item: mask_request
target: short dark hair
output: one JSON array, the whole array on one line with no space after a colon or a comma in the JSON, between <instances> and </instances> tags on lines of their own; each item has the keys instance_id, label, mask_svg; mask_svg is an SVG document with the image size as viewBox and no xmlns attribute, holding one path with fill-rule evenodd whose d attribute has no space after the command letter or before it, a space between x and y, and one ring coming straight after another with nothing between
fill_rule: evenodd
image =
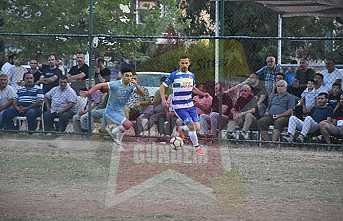
<instances>
[{"instance_id":1,"label":"short dark hair","mask_svg":"<svg viewBox=\"0 0 343 221\"><path fill-rule=\"evenodd\" d=\"M59 80L67 80L68 82L68 77L65 75L61 75L63 76L60 76Z\"/></svg>"},{"instance_id":2,"label":"short dark hair","mask_svg":"<svg viewBox=\"0 0 343 221\"><path fill-rule=\"evenodd\" d=\"M297 60L292 60L291 59L290 64L298 64Z\"/></svg>"},{"instance_id":3,"label":"short dark hair","mask_svg":"<svg viewBox=\"0 0 343 221\"><path fill-rule=\"evenodd\" d=\"M337 86L340 88L341 88L341 84L336 82L332 85L332 87Z\"/></svg>"},{"instance_id":4,"label":"short dark hair","mask_svg":"<svg viewBox=\"0 0 343 221\"><path fill-rule=\"evenodd\" d=\"M285 76L283 73L279 72L275 74L278 75L279 75L283 77L284 80Z\"/></svg>"},{"instance_id":5,"label":"short dark hair","mask_svg":"<svg viewBox=\"0 0 343 221\"><path fill-rule=\"evenodd\" d=\"M180 61L182 59L189 59L189 56L185 54L184 54L179 57Z\"/></svg>"},{"instance_id":6,"label":"short dark hair","mask_svg":"<svg viewBox=\"0 0 343 221\"><path fill-rule=\"evenodd\" d=\"M319 73L316 73L315 76L320 76L323 80L324 78L323 74Z\"/></svg>"},{"instance_id":7,"label":"short dark hair","mask_svg":"<svg viewBox=\"0 0 343 221\"><path fill-rule=\"evenodd\" d=\"M322 92L318 94L317 97L321 96L325 96L325 98L328 98L328 93L324 92Z\"/></svg>"},{"instance_id":8,"label":"short dark hair","mask_svg":"<svg viewBox=\"0 0 343 221\"><path fill-rule=\"evenodd\" d=\"M123 65L120 70L121 73L123 74L127 72L132 72L133 74L133 70L129 67L127 65Z\"/></svg>"},{"instance_id":9,"label":"short dark hair","mask_svg":"<svg viewBox=\"0 0 343 221\"><path fill-rule=\"evenodd\" d=\"M33 72L32 74L29 70L27 73L26 71L23 75L23 79L21 80L24 80L26 76L26 75L30 74L33 75Z\"/></svg>"},{"instance_id":10,"label":"short dark hair","mask_svg":"<svg viewBox=\"0 0 343 221\"><path fill-rule=\"evenodd\" d=\"M309 81L314 83L314 79L308 79L307 82L309 82Z\"/></svg>"}]
</instances>

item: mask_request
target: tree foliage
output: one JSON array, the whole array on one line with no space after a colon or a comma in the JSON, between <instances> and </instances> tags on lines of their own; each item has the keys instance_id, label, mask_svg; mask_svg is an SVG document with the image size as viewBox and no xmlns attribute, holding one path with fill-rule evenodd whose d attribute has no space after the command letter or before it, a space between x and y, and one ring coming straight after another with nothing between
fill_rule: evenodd
<instances>
[{"instance_id":1,"label":"tree foliage","mask_svg":"<svg viewBox=\"0 0 343 221\"><path fill-rule=\"evenodd\" d=\"M36 33L63 33L84 34L88 33L88 1L80 0L24 0L20 1L12 0L7 0L1 10L4 20L3 32ZM172 25L176 31L183 27L184 21L178 20L179 15L176 0L161 0L157 6L149 10L149 13L145 13L145 22L142 24L136 24L131 0L94 0L94 29L95 33L124 35L160 35L168 26ZM52 37L48 38L30 37L9 37L5 39L6 45L16 49L21 49L25 57L42 53L45 55L52 52L61 55L68 55L73 54L77 50L87 51L87 38L80 38L76 37L70 38ZM125 41L112 38L100 39L101 45L98 49L98 53L104 54L108 54L116 58L122 57L139 60L145 58L147 49L145 42L138 40ZM161 3L167 9L162 17L160 7Z\"/></svg>"}]
</instances>

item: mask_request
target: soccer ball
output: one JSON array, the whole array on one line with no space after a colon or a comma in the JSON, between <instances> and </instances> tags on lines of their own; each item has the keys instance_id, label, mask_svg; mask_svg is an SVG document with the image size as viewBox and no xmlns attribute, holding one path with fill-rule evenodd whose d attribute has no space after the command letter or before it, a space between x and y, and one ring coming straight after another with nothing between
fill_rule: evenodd
<instances>
[{"instance_id":1,"label":"soccer ball","mask_svg":"<svg viewBox=\"0 0 343 221\"><path fill-rule=\"evenodd\" d=\"M181 148L182 147L184 143L182 139L183 138L177 137L173 137L169 140L171 141L169 142L171 147L173 150L177 150Z\"/></svg>"}]
</instances>

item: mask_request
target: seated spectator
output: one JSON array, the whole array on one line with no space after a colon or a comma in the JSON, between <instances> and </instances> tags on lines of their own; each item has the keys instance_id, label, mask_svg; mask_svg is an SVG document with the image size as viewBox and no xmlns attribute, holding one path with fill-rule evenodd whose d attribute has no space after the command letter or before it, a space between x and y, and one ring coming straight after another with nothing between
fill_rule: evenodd
<instances>
[{"instance_id":1,"label":"seated spectator","mask_svg":"<svg viewBox=\"0 0 343 221\"><path fill-rule=\"evenodd\" d=\"M17 92L16 99L12 107L5 110L3 114L3 120L4 128L8 130L12 130L19 129L14 126L13 119L17 116L24 116L27 118L28 128L31 132L32 131L36 130L37 126L37 119L41 114L41 107L44 95L40 87L34 84L34 77L32 73L28 72L24 74L24 86L19 88Z\"/></svg>"},{"instance_id":2,"label":"seated spectator","mask_svg":"<svg viewBox=\"0 0 343 221\"><path fill-rule=\"evenodd\" d=\"M328 99L329 101L329 105L331 105L331 107L335 108L340 99L341 94L343 94L343 91L341 89L341 84L339 83L334 83L332 86L331 90L329 91L329 95Z\"/></svg>"},{"instance_id":3,"label":"seated spectator","mask_svg":"<svg viewBox=\"0 0 343 221\"><path fill-rule=\"evenodd\" d=\"M284 80L284 74L282 73L277 73L275 77L275 82L273 84L272 94L270 96L271 98L273 94L277 93L277 89L276 84L279 80Z\"/></svg>"},{"instance_id":4,"label":"seated spectator","mask_svg":"<svg viewBox=\"0 0 343 221\"><path fill-rule=\"evenodd\" d=\"M250 86L247 85L242 87L239 98L236 102L231 111L232 115L232 119L229 120L228 125L228 129L227 129L230 137L238 139L240 137L236 136L241 134L244 139L249 139L249 133L250 129L254 123L256 126L256 120L255 113L257 113L257 99L252 93ZM242 128L242 129L241 133L236 135L233 131L238 127Z\"/></svg>"},{"instance_id":5,"label":"seated spectator","mask_svg":"<svg viewBox=\"0 0 343 221\"><path fill-rule=\"evenodd\" d=\"M289 117L292 113L292 111L295 106L295 97L287 92L287 83L285 80L281 80L276 83L277 89L277 94L274 94L271 98L271 100L263 117L258 120L258 127L261 132L261 137L263 141L268 141L268 130L270 125L274 125L272 136L272 141L278 141L280 137L280 132L283 128L287 126L288 121Z\"/></svg>"},{"instance_id":6,"label":"seated spectator","mask_svg":"<svg viewBox=\"0 0 343 221\"><path fill-rule=\"evenodd\" d=\"M216 83L215 86L214 95L210 94L213 98L212 105L212 109L210 113L211 114L204 114L200 116L200 127L203 134L209 134L217 136L220 129L224 128L227 124L229 119L232 118L231 110L233 105L233 102L231 98L228 93L222 93L222 104L220 107L219 97L220 93L223 89L223 85L219 83ZM219 122L220 111L221 109L222 116L221 114L221 119Z\"/></svg>"},{"instance_id":7,"label":"seated spectator","mask_svg":"<svg viewBox=\"0 0 343 221\"><path fill-rule=\"evenodd\" d=\"M321 72L324 77L323 82L324 86L328 92L331 89L333 84L337 82L337 80L341 80L341 88L343 85L343 81L342 83L343 77L343 71L335 67L335 60L333 59L327 59L326 62L326 69Z\"/></svg>"},{"instance_id":8,"label":"seated spectator","mask_svg":"<svg viewBox=\"0 0 343 221\"><path fill-rule=\"evenodd\" d=\"M285 72L285 79L288 85L288 87L291 87L293 84L296 72L296 67L292 66L295 65L296 65L299 63L295 60L292 60L290 63L291 67L290 65Z\"/></svg>"},{"instance_id":9,"label":"seated spectator","mask_svg":"<svg viewBox=\"0 0 343 221\"><path fill-rule=\"evenodd\" d=\"M142 114L145 108L149 106L152 102L149 96L148 88L142 87L144 91L144 95L142 96L138 94L134 91L132 93L127 104L127 111L128 119L131 121L136 121L138 117ZM141 129L143 128L138 128L137 123L136 122L133 126L134 126L135 134L138 135L142 132ZM139 84L139 80L137 74L133 73L132 78L133 79Z\"/></svg>"},{"instance_id":10,"label":"seated spectator","mask_svg":"<svg viewBox=\"0 0 343 221\"><path fill-rule=\"evenodd\" d=\"M173 131L172 131L175 125L176 116L172 116L172 112L166 111L163 109L162 104L162 100L160 94L160 90L156 91L152 100L152 104L150 104L150 107L145 108L145 109L141 115L137 118L137 126L139 131L149 130L155 125L157 125L158 134L171 135ZM166 87L165 90L166 99L167 101L172 91L170 87ZM167 77L163 76L160 80L160 84L164 82L165 81ZM147 121L144 124L143 121Z\"/></svg>"},{"instance_id":11,"label":"seated spectator","mask_svg":"<svg viewBox=\"0 0 343 221\"><path fill-rule=\"evenodd\" d=\"M278 63L277 65L276 62L275 57L271 56L268 56L266 59L266 66L262 67L260 70L256 71L256 73L259 77L262 82L264 82L264 85L269 95L272 91L273 89L273 84L275 81L275 77L277 73L281 73L283 72L281 67Z\"/></svg>"},{"instance_id":12,"label":"seated spectator","mask_svg":"<svg viewBox=\"0 0 343 221\"><path fill-rule=\"evenodd\" d=\"M296 139L297 142L301 142L302 143L309 133L313 133L319 130L320 129L319 124L320 122L324 120L328 120L330 121L332 115L333 109L329 106L327 105L328 97L327 93L323 92L316 97L316 104L314 108L312 108L311 112L307 118L306 116L304 121L301 120L295 116L291 116L288 123L288 134L284 139L288 142L293 142L294 140L296 129L297 129L301 131L299 135Z\"/></svg>"},{"instance_id":13,"label":"seated spectator","mask_svg":"<svg viewBox=\"0 0 343 221\"><path fill-rule=\"evenodd\" d=\"M255 114L259 116L265 115L264 114L266 110L266 107L268 103L268 95L263 83L261 82L256 74L251 74L248 79L250 80L246 83L251 87L252 92L256 99L257 103L257 111Z\"/></svg>"},{"instance_id":14,"label":"seated spectator","mask_svg":"<svg viewBox=\"0 0 343 221\"><path fill-rule=\"evenodd\" d=\"M80 118L84 115L87 115L88 109L88 97L77 96L77 100L75 105L73 109L74 109L75 113L72 120L73 124L73 132L77 133L86 132L82 130ZM82 88L81 91L83 91ZM86 128L88 128L87 126Z\"/></svg>"},{"instance_id":15,"label":"seated spectator","mask_svg":"<svg viewBox=\"0 0 343 221\"><path fill-rule=\"evenodd\" d=\"M59 69L57 65L57 61L55 55L50 55L48 58L49 65L42 65L42 74L38 82L36 83L41 84L43 84L43 93L45 94L51 90L53 88L59 85L59 79L62 75L62 73L60 69Z\"/></svg>"},{"instance_id":16,"label":"seated spectator","mask_svg":"<svg viewBox=\"0 0 343 221\"><path fill-rule=\"evenodd\" d=\"M92 128L94 128L94 120L99 120L101 124L100 130L105 132L106 123L105 119L103 117L108 98L108 93L104 94L99 91L98 93L96 92L92 94L90 99L91 103L91 115L92 119L91 124ZM78 119L80 124L78 129L75 131L80 132L84 132L88 131L89 126L88 123L89 116L88 111L89 113L89 107L88 103L87 103L84 109L81 110L78 114L74 115L73 119L73 123L76 116L80 116L79 117ZM99 99L95 97L95 95L99 96L99 95L103 98L99 100Z\"/></svg>"},{"instance_id":17,"label":"seated spectator","mask_svg":"<svg viewBox=\"0 0 343 221\"><path fill-rule=\"evenodd\" d=\"M3 127L3 114L5 110L13 105L16 95L16 93L14 89L9 85L8 84L8 76L5 74L0 74L0 129L4 128Z\"/></svg>"},{"instance_id":18,"label":"seated spectator","mask_svg":"<svg viewBox=\"0 0 343 221\"><path fill-rule=\"evenodd\" d=\"M73 116L75 112L73 108L77 101L77 97L76 93L69 85L68 79L66 76L62 76L59 81L59 85L51 89L45 96L47 110L44 114L45 130L50 131L54 130L54 119L57 118L58 122L56 123L56 131L64 132L70 120ZM50 104L51 101L51 106Z\"/></svg>"},{"instance_id":19,"label":"seated spectator","mask_svg":"<svg viewBox=\"0 0 343 221\"><path fill-rule=\"evenodd\" d=\"M197 112L199 116L203 114L208 114L211 112L212 100L213 100L212 96L203 96L197 95L193 97L193 102ZM204 92L208 92L208 90L205 85L199 85L198 88L199 89Z\"/></svg>"},{"instance_id":20,"label":"seated spectator","mask_svg":"<svg viewBox=\"0 0 343 221\"><path fill-rule=\"evenodd\" d=\"M325 142L329 144L332 143L331 136L338 138L343 138L343 94L342 96L341 94L340 99L335 108L333 112L333 114L331 120L325 120L320 122L320 131L324 138Z\"/></svg>"},{"instance_id":21,"label":"seated spectator","mask_svg":"<svg viewBox=\"0 0 343 221\"><path fill-rule=\"evenodd\" d=\"M306 115L310 113L311 109L313 108L315 104L315 100L318 94L319 94L317 90L314 89L314 80L308 80L307 87L303 92L301 95L301 98L296 106L294 110L294 115L298 117L299 119L303 119Z\"/></svg>"}]
</instances>

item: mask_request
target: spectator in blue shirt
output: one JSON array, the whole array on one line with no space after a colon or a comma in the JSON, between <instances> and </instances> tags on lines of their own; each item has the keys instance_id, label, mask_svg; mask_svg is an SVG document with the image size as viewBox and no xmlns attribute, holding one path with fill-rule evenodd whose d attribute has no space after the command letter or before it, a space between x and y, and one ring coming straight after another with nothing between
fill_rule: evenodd
<instances>
[{"instance_id":1,"label":"spectator in blue shirt","mask_svg":"<svg viewBox=\"0 0 343 221\"><path fill-rule=\"evenodd\" d=\"M280 65L275 63L275 57L271 56L266 57L266 61L267 65L263 67L255 73L259 76L259 77L261 81L264 81L264 84L268 94L271 94L273 89L273 85L275 81L275 76L276 78L277 73L282 73L282 70Z\"/></svg>"}]
</instances>

